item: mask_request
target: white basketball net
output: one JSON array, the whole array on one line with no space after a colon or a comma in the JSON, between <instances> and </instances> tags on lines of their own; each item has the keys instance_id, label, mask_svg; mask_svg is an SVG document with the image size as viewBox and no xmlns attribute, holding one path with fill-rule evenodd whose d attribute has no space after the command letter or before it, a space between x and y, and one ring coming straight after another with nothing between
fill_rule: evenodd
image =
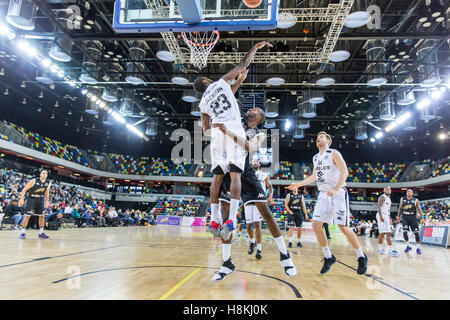
<instances>
[{"instance_id":1,"label":"white basketball net","mask_svg":"<svg viewBox=\"0 0 450 320\"><path fill-rule=\"evenodd\" d=\"M219 39L219 31L205 31L203 32L182 32L182 36L185 42L190 49L191 53L190 58L190 63L196 67L200 69L204 68L207 64L207 60L210 53Z\"/></svg>"}]
</instances>

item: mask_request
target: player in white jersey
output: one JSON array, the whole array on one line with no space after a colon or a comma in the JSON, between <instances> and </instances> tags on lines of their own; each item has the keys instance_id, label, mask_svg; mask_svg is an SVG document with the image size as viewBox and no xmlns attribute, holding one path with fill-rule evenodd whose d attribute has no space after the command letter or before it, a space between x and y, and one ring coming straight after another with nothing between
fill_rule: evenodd
<instances>
[{"instance_id":1,"label":"player in white jersey","mask_svg":"<svg viewBox=\"0 0 450 320\"><path fill-rule=\"evenodd\" d=\"M347 166L340 152L329 148L332 141L331 136L324 132L319 132L316 141L316 145L320 152L313 157L314 168L313 174L306 179L298 183L291 184L287 189L292 190L308 185L316 181L319 191L318 200L314 209L312 225L314 231L317 239L324 253L324 264L320 272L322 274L328 272L331 266L336 262L336 258L330 252L327 241L322 229L323 223L333 223L337 224L340 230L346 237L349 242L356 251L358 262L357 274L363 274L366 272L368 259L362 250L358 239L355 233L349 229L349 220L350 216L348 192L345 187L345 182L348 176L348 171Z\"/></svg>"},{"instance_id":2,"label":"player in white jersey","mask_svg":"<svg viewBox=\"0 0 450 320\"><path fill-rule=\"evenodd\" d=\"M211 213L212 221L210 225L210 230L213 234L221 236L224 240L228 240L235 227L239 201L241 193L241 185L240 176L244 169L246 155L246 151L242 148L232 139L218 129L217 125L226 125L227 130L233 132L236 136L246 139L246 134L241 123L241 115L240 110L233 92L230 86L230 82L240 75L244 73L251 62L257 50L266 46L272 46L269 42L263 41L258 43L251 49L237 66L216 82L204 77L197 78L193 84L194 90L203 95L199 105L201 114L202 127L205 135L211 135L211 142L210 146L212 170L214 174L210 189L211 207ZM224 175L228 171L231 179L230 196L231 198L229 220L224 222L222 230L219 229L220 225L219 197L220 189ZM212 128L210 128L210 120L212 124Z\"/></svg>"},{"instance_id":3,"label":"player in white jersey","mask_svg":"<svg viewBox=\"0 0 450 320\"><path fill-rule=\"evenodd\" d=\"M384 189L384 193L379 197L378 202L378 211L376 217L379 231L378 246L377 250L378 254L384 254L383 245L383 240L386 235L386 241L389 247L388 249L390 256L397 256L400 254L392 248L391 231L392 233L392 220L390 216L391 201L390 197L391 193L391 189L388 185Z\"/></svg>"},{"instance_id":4,"label":"player in white jersey","mask_svg":"<svg viewBox=\"0 0 450 320\"><path fill-rule=\"evenodd\" d=\"M246 223L247 227L247 231L250 239L250 244L248 252L249 255L253 254L255 246L256 246L257 251L255 256L258 260L262 258L262 232L261 223L263 219L256 205L252 202L244 206ZM273 188L270 182L268 174L260 170L260 162L255 158L252 163L253 168L256 176L262 187L265 194L268 188L269 194L267 197L267 202L269 205L272 200Z\"/></svg>"}]
</instances>

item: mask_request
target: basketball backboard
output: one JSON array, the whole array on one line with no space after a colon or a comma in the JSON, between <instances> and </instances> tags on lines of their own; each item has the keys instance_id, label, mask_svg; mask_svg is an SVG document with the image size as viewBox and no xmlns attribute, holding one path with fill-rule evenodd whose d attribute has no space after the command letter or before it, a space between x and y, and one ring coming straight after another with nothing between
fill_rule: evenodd
<instances>
[{"instance_id":1,"label":"basketball backboard","mask_svg":"<svg viewBox=\"0 0 450 320\"><path fill-rule=\"evenodd\" d=\"M184 32L209 31L213 30L224 31L255 30L268 30L275 29L277 25L277 15L279 0L189 0L193 3L198 2L201 7L201 22L192 24L185 23L186 12L181 12L179 7L174 0L116 0L114 11L113 25L115 30L120 33L139 33ZM251 8L247 5L257 4L260 4L254 8Z\"/></svg>"}]
</instances>

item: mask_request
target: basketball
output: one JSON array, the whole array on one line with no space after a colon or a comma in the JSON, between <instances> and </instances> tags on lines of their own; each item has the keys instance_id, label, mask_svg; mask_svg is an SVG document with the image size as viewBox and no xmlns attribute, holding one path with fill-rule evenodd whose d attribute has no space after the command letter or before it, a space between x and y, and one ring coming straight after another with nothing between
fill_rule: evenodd
<instances>
[{"instance_id":1,"label":"basketball","mask_svg":"<svg viewBox=\"0 0 450 320\"><path fill-rule=\"evenodd\" d=\"M256 8L261 4L262 0L244 0L245 5L249 8Z\"/></svg>"}]
</instances>

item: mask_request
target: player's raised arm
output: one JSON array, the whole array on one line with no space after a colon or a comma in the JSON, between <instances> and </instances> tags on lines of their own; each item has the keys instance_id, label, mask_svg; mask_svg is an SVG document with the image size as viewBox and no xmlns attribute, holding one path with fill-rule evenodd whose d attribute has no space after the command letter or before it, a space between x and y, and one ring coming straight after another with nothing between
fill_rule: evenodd
<instances>
[{"instance_id":1,"label":"player's raised arm","mask_svg":"<svg viewBox=\"0 0 450 320\"><path fill-rule=\"evenodd\" d=\"M263 41L256 44L244 57L239 64L226 74L223 78L223 79L229 83L230 82L234 79L243 71L247 68L253 59L254 56L257 50L267 45L267 46L272 47L270 43L266 41Z\"/></svg>"},{"instance_id":2,"label":"player's raised arm","mask_svg":"<svg viewBox=\"0 0 450 320\"><path fill-rule=\"evenodd\" d=\"M244 69L238 76L237 81L233 86L231 89L233 93L234 95L240 87L240 86L246 78L248 73L248 69Z\"/></svg>"},{"instance_id":3,"label":"player's raised arm","mask_svg":"<svg viewBox=\"0 0 450 320\"><path fill-rule=\"evenodd\" d=\"M315 182L317 178L316 177L316 169L314 169L312 174L307 178L297 183L292 183L290 186L286 187L285 188L292 191L292 190L297 189L301 187L306 186Z\"/></svg>"}]
</instances>

